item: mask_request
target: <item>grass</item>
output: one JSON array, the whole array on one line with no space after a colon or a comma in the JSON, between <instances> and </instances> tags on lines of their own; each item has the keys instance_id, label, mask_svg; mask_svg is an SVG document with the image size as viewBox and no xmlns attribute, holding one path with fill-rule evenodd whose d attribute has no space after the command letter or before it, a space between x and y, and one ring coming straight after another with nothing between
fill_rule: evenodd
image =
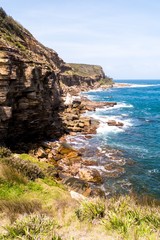
<instances>
[{"instance_id":1,"label":"grass","mask_svg":"<svg viewBox=\"0 0 160 240\"><path fill-rule=\"evenodd\" d=\"M106 85L112 85L113 83L113 79L108 77L107 78L103 78L98 81L98 82L101 86Z\"/></svg>"},{"instance_id":2,"label":"grass","mask_svg":"<svg viewBox=\"0 0 160 240\"><path fill-rule=\"evenodd\" d=\"M122 235L124 239L128 239L128 237L132 235L134 230L134 237L136 236L138 240L142 237L146 237L156 233L158 234L160 230L160 206L156 206L154 202L154 201L148 205L143 205L143 206L139 203L139 199L132 196L124 196L117 199L111 199L107 204L105 217L102 221L102 222L107 231L108 230L114 231ZM141 200L143 203L143 198Z\"/></svg>"},{"instance_id":3,"label":"grass","mask_svg":"<svg viewBox=\"0 0 160 240\"><path fill-rule=\"evenodd\" d=\"M80 206L78 210L77 209L76 214L79 220L81 221L86 220L90 222L91 222L95 219L100 219L104 217L105 211L105 205L103 201L99 199L95 199L91 201L86 200L88 201L83 201Z\"/></svg>"},{"instance_id":4,"label":"grass","mask_svg":"<svg viewBox=\"0 0 160 240\"><path fill-rule=\"evenodd\" d=\"M54 233L54 229L56 225L57 225L53 219L43 215L31 215L26 217L25 217L20 220L18 220L13 224L9 226L6 226L7 233L0 236L0 239L8 240L9 239L21 239L28 240L35 239L33 240L39 239L61 240L61 238L60 237L55 235Z\"/></svg>"},{"instance_id":5,"label":"grass","mask_svg":"<svg viewBox=\"0 0 160 240\"><path fill-rule=\"evenodd\" d=\"M102 69L101 67L97 65L81 64L75 64L71 63L69 64L72 68L72 75L73 74L79 75L85 77L94 76L102 74ZM69 75L71 72L71 71L69 71Z\"/></svg>"},{"instance_id":6,"label":"grass","mask_svg":"<svg viewBox=\"0 0 160 240\"><path fill-rule=\"evenodd\" d=\"M96 240L100 239L107 240L113 239L134 240L158 240L160 237L160 203L148 197L127 196L123 196L107 199L87 199L79 202L71 198L69 193L62 184L58 183L52 178L46 175L42 178L37 177L34 181L26 176L22 168L17 169L8 164L4 164L15 157L10 153L8 158L8 154L3 154L0 163L0 215L1 219L0 226L0 239L26 239L71 240L83 239L90 240ZM37 166L42 172L48 167L48 163L39 164L38 159L26 154L16 155L21 162L28 162L29 166Z\"/></svg>"},{"instance_id":7,"label":"grass","mask_svg":"<svg viewBox=\"0 0 160 240\"><path fill-rule=\"evenodd\" d=\"M14 169L16 171L17 171L27 177L28 179L33 180L37 179L38 178L44 178L45 176L43 171L38 165L26 160L24 160L16 156L17 157L13 156L12 157L6 158L3 159L2 162Z\"/></svg>"}]
</instances>

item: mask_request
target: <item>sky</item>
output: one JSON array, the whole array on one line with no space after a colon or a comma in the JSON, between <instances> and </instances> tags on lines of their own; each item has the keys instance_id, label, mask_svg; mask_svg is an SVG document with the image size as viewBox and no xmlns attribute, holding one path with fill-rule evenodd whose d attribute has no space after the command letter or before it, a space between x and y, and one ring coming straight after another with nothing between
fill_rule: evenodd
<instances>
[{"instance_id":1,"label":"sky","mask_svg":"<svg viewBox=\"0 0 160 240\"><path fill-rule=\"evenodd\" d=\"M25 27L42 43L46 46L54 49L65 62L72 63L81 63L101 65L105 71L106 75L115 79L160 79L160 0L59 0L22 0L0 0L0 5L6 12Z\"/></svg>"}]
</instances>

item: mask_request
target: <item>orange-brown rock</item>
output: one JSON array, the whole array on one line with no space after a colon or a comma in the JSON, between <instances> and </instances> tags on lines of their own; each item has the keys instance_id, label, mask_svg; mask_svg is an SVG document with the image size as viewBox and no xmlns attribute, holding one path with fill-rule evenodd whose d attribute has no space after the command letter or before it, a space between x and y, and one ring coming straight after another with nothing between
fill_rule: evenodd
<instances>
[{"instance_id":1,"label":"orange-brown rock","mask_svg":"<svg viewBox=\"0 0 160 240\"><path fill-rule=\"evenodd\" d=\"M78 154L76 150L71 147L71 145L70 145L65 142L64 142L62 143L61 144L61 145L58 149L58 153L62 155L69 154L76 154L77 153Z\"/></svg>"},{"instance_id":2,"label":"orange-brown rock","mask_svg":"<svg viewBox=\"0 0 160 240\"><path fill-rule=\"evenodd\" d=\"M114 120L108 120L107 123L110 127L111 126L123 127L124 124L122 122L118 122Z\"/></svg>"},{"instance_id":3,"label":"orange-brown rock","mask_svg":"<svg viewBox=\"0 0 160 240\"><path fill-rule=\"evenodd\" d=\"M82 179L88 182L98 183L102 183L102 178L98 170L94 169L85 168L81 168L80 170L79 168L79 175L80 179Z\"/></svg>"},{"instance_id":4,"label":"orange-brown rock","mask_svg":"<svg viewBox=\"0 0 160 240\"><path fill-rule=\"evenodd\" d=\"M63 183L69 187L69 189L75 190L76 191L84 195L85 196L89 196L89 195L91 191L90 185L85 181L84 180L73 177L67 177L69 178L65 178L63 182Z\"/></svg>"},{"instance_id":5,"label":"orange-brown rock","mask_svg":"<svg viewBox=\"0 0 160 240\"><path fill-rule=\"evenodd\" d=\"M36 156L39 158L43 158L47 157L47 154L45 150L44 152L44 149L40 147L40 149L39 147L36 153Z\"/></svg>"},{"instance_id":6,"label":"orange-brown rock","mask_svg":"<svg viewBox=\"0 0 160 240\"><path fill-rule=\"evenodd\" d=\"M109 171L106 173L105 174L106 177L111 178L116 178L122 175L123 173L124 175L125 169L121 167L117 167L117 168L111 171Z\"/></svg>"}]
</instances>

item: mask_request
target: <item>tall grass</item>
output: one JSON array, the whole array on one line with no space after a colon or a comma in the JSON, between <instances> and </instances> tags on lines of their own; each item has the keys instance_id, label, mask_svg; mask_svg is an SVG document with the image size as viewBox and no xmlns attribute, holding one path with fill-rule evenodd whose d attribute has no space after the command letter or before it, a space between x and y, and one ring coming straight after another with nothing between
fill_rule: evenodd
<instances>
[{"instance_id":1,"label":"tall grass","mask_svg":"<svg viewBox=\"0 0 160 240\"><path fill-rule=\"evenodd\" d=\"M79 220L83 221L84 220L88 220L86 221L92 222L92 220L96 219L100 219L104 217L105 213L105 205L103 201L99 199L93 199L92 201L88 200L84 201L81 202L79 209L76 210L76 214Z\"/></svg>"},{"instance_id":2,"label":"tall grass","mask_svg":"<svg viewBox=\"0 0 160 240\"><path fill-rule=\"evenodd\" d=\"M62 240L61 238L54 233L54 228L58 226L57 225L55 221L47 216L43 215L37 215L33 214L33 215L28 216L16 221L15 223L11 225L6 227L6 233L0 235L0 239L8 240L10 239L14 239L33 240Z\"/></svg>"},{"instance_id":3,"label":"tall grass","mask_svg":"<svg viewBox=\"0 0 160 240\"><path fill-rule=\"evenodd\" d=\"M113 233L117 234L123 238L121 239L153 239L158 240L157 236L160 236L160 205L153 200L145 198L144 199L145 204L142 206L143 198L141 198L141 203L138 197L132 196L120 196L122 197L107 199L105 202L101 200L95 199L85 201L81 203L76 213L77 216L80 221L86 221L91 222L95 219L99 219L99 223L103 226L107 234L108 232Z\"/></svg>"},{"instance_id":4,"label":"tall grass","mask_svg":"<svg viewBox=\"0 0 160 240\"><path fill-rule=\"evenodd\" d=\"M16 170L11 168L11 167L4 164L0 164L0 182L5 182L3 181L10 183L15 184L13 183L23 184L27 184L28 181L26 177Z\"/></svg>"}]
</instances>

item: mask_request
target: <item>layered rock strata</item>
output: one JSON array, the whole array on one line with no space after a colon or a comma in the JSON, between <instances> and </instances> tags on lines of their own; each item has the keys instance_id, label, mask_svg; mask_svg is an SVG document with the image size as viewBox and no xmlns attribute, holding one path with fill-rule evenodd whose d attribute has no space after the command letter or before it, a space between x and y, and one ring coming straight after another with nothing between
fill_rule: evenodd
<instances>
[{"instance_id":1,"label":"layered rock strata","mask_svg":"<svg viewBox=\"0 0 160 240\"><path fill-rule=\"evenodd\" d=\"M59 112L63 113L62 100L61 98L62 94L68 92L74 85L78 86L78 91L82 90L82 86L93 86L97 80L104 77L103 70L99 67L82 67L85 74L80 73L75 70L73 65L66 64L58 55L55 51L44 46L40 43L24 28L11 17L7 16L3 9L0 9L0 142L8 141L15 144L17 141L30 140L44 136L51 135L61 135L67 127L63 125ZM90 69L87 76L86 69Z\"/></svg>"},{"instance_id":2,"label":"layered rock strata","mask_svg":"<svg viewBox=\"0 0 160 240\"><path fill-rule=\"evenodd\" d=\"M6 139L13 142L39 136L46 134L51 124L56 122L58 115L57 110L59 107L61 100L61 90L60 88L58 74L61 70L61 68L65 68L65 63L59 58L57 53L52 50L47 48L42 45L25 29L11 18L7 16L5 12L1 8L0 13L0 90L0 141L4 141ZM52 129L54 130L55 123ZM59 125L60 125L59 119L58 121Z\"/></svg>"}]
</instances>

